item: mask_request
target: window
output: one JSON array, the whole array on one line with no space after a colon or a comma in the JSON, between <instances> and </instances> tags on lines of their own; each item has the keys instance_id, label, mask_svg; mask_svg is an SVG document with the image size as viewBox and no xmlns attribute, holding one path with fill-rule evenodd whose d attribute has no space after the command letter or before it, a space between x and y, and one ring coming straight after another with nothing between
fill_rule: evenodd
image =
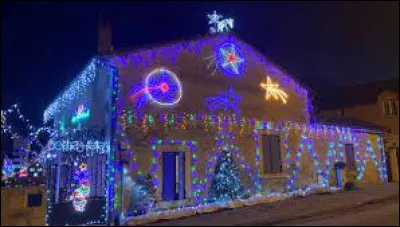
<instances>
[{"instance_id":1,"label":"window","mask_svg":"<svg viewBox=\"0 0 400 227\"><path fill-rule=\"evenodd\" d=\"M354 154L354 149L353 144L345 144L345 148L346 162L347 170L350 171L355 170L356 168Z\"/></svg>"},{"instance_id":2,"label":"window","mask_svg":"<svg viewBox=\"0 0 400 227\"><path fill-rule=\"evenodd\" d=\"M397 116L398 114L398 101L394 100L385 100L384 103L384 107L383 105L384 111L384 115L389 116Z\"/></svg>"},{"instance_id":3,"label":"window","mask_svg":"<svg viewBox=\"0 0 400 227\"><path fill-rule=\"evenodd\" d=\"M281 156L280 143L279 136L275 135L262 135L262 140L263 162L263 167L264 173L281 173L282 171L282 161Z\"/></svg>"},{"instance_id":4,"label":"window","mask_svg":"<svg viewBox=\"0 0 400 227\"><path fill-rule=\"evenodd\" d=\"M39 194L28 194L28 207L38 207L42 205L42 195L41 193Z\"/></svg>"}]
</instances>

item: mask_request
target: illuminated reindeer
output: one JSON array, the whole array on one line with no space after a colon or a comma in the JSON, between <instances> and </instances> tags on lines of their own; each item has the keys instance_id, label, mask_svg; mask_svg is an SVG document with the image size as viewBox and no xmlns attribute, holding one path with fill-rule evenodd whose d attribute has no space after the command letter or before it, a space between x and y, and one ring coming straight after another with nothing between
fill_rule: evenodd
<instances>
[{"instance_id":1,"label":"illuminated reindeer","mask_svg":"<svg viewBox=\"0 0 400 227\"><path fill-rule=\"evenodd\" d=\"M210 33L222 32L226 32L230 31L233 27L233 22L235 21L231 18L229 18L221 20L219 19L222 19L222 16L215 13L217 12L215 10L213 13L208 15L209 20L209 24L211 24L214 26L210 27Z\"/></svg>"}]
</instances>

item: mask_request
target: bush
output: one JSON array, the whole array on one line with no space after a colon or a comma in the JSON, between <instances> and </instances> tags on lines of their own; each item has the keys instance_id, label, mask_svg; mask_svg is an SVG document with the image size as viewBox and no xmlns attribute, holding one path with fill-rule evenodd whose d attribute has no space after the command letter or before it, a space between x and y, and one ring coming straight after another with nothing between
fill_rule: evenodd
<instances>
[{"instance_id":1,"label":"bush","mask_svg":"<svg viewBox=\"0 0 400 227\"><path fill-rule=\"evenodd\" d=\"M151 175L146 175L148 176L139 176L133 181L132 186L132 190L130 198L130 204L128 209L127 216L137 216L146 214L149 210L149 209L153 207L155 201L154 197L154 193L155 191L152 182Z\"/></svg>"}]
</instances>

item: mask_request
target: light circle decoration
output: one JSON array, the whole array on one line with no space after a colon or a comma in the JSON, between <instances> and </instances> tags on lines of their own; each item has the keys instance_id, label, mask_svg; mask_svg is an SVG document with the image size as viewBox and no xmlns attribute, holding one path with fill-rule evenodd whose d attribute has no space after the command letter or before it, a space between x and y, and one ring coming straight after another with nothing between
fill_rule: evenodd
<instances>
[{"instance_id":1,"label":"light circle decoration","mask_svg":"<svg viewBox=\"0 0 400 227\"><path fill-rule=\"evenodd\" d=\"M181 100L182 96L182 87L180 82L178 78L175 73L165 68L157 68L148 74L145 80L145 85L146 93L149 99L158 104L164 106L169 106L177 104Z\"/></svg>"},{"instance_id":2,"label":"light circle decoration","mask_svg":"<svg viewBox=\"0 0 400 227\"><path fill-rule=\"evenodd\" d=\"M219 48L217 56L217 61L219 68L229 76L240 76L244 71L245 64L245 60L244 56L242 52L237 45L236 45L232 43L225 43Z\"/></svg>"}]
</instances>

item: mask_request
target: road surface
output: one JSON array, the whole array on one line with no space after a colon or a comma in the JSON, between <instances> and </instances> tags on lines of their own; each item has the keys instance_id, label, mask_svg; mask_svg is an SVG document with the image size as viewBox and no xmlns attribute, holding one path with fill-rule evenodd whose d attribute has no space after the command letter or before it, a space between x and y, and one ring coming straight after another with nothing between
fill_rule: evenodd
<instances>
[{"instance_id":1,"label":"road surface","mask_svg":"<svg viewBox=\"0 0 400 227\"><path fill-rule=\"evenodd\" d=\"M381 203L365 205L361 207L351 210L340 211L336 211L330 214L313 217L305 219L295 220L287 222L280 223L275 226L331 226L335 225L342 226L399 226L399 198L386 201Z\"/></svg>"}]
</instances>

